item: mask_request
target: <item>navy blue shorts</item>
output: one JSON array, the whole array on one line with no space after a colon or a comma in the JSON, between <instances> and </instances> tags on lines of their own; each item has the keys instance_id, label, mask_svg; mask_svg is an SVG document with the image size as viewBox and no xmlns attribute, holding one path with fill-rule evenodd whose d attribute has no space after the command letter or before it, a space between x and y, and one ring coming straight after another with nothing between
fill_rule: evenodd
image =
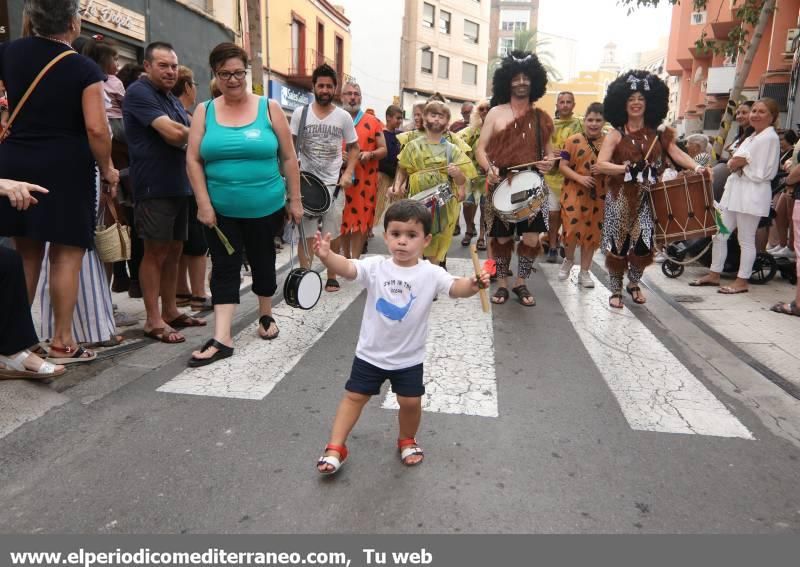
<instances>
[{"instance_id":1,"label":"navy blue shorts","mask_svg":"<svg viewBox=\"0 0 800 567\"><path fill-rule=\"evenodd\" d=\"M393 370L384 370L355 357L353 363L350 377L345 386L346 391L367 395L376 395L380 393L380 388L386 379L390 380L392 390L396 395L406 397L420 397L426 392L423 383L423 363L408 368Z\"/></svg>"}]
</instances>

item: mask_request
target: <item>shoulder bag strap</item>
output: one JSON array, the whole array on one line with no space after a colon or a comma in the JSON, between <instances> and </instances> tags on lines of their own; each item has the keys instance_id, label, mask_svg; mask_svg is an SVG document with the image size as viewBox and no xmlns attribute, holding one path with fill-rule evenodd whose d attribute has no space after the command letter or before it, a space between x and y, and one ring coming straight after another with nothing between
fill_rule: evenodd
<instances>
[{"instance_id":1,"label":"shoulder bag strap","mask_svg":"<svg viewBox=\"0 0 800 567\"><path fill-rule=\"evenodd\" d=\"M310 104L304 106L301 114L301 118L297 136L296 149L299 158L299 153L301 152L305 137L305 128L307 120Z\"/></svg>"},{"instance_id":2,"label":"shoulder bag strap","mask_svg":"<svg viewBox=\"0 0 800 567\"><path fill-rule=\"evenodd\" d=\"M68 56L77 53L72 50L68 50L61 53L52 59L38 74L28 88L14 109L7 124L5 131L10 131L11 126L22 108L32 93L50 69L61 60Z\"/></svg>"}]
</instances>

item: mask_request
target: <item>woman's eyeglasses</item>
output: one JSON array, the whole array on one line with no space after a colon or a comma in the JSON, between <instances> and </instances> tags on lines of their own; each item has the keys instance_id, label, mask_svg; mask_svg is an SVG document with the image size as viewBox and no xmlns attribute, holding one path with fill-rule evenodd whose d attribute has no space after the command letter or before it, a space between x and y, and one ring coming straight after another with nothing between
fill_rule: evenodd
<instances>
[{"instance_id":1,"label":"woman's eyeglasses","mask_svg":"<svg viewBox=\"0 0 800 567\"><path fill-rule=\"evenodd\" d=\"M216 73L218 78L224 81L228 81L232 78L236 78L237 80L241 80L245 78L247 73L244 69L232 72L226 71L221 71Z\"/></svg>"}]
</instances>

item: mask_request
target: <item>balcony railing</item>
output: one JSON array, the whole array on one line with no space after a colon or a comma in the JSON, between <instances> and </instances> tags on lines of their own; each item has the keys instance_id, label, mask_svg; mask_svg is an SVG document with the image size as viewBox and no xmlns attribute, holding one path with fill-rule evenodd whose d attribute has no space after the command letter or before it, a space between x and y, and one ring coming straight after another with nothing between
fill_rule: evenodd
<instances>
[{"instance_id":1,"label":"balcony railing","mask_svg":"<svg viewBox=\"0 0 800 567\"><path fill-rule=\"evenodd\" d=\"M346 73L341 69L337 68L336 62L314 49L303 49L292 48L288 50L288 79L293 82L308 89L312 89L311 79L314 69L323 64L327 64L336 70L338 78L338 90L340 90L343 84L349 81L355 81L354 77Z\"/></svg>"}]
</instances>

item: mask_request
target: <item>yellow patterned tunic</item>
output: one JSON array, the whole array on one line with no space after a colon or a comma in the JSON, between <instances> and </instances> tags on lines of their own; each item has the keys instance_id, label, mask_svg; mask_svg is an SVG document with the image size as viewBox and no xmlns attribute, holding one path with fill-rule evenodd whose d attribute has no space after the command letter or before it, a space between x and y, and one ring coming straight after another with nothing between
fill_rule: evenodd
<instances>
[{"instance_id":1,"label":"yellow patterned tunic","mask_svg":"<svg viewBox=\"0 0 800 567\"><path fill-rule=\"evenodd\" d=\"M567 140L572 136L582 132L582 117L573 114L569 119L554 119L554 130L550 140L553 151L557 157L564 147ZM556 169L553 173L549 173L545 175L546 182L548 187L560 200L561 190L564 183L564 176Z\"/></svg>"},{"instance_id":2,"label":"yellow patterned tunic","mask_svg":"<svg viewBox=\"0 0 800 567\"><path fill-rule=\"evenodd\" d=\"M467 154L459 146L447 141L447 135L438 143L431 143L423 136L406 143L398 157L398 164L408 175L408 196L412 197L423 191L444 183L450 183L454 194L457 189L449 178L446 170L448 163L456 164L468 180L478 175ZM460 204L456 197L445 206L438 219L434 219L433 240L423 253L426 258L436 258L443 261L452 240L453 230L457 221Z\"/></svg>"}]
</instances>

